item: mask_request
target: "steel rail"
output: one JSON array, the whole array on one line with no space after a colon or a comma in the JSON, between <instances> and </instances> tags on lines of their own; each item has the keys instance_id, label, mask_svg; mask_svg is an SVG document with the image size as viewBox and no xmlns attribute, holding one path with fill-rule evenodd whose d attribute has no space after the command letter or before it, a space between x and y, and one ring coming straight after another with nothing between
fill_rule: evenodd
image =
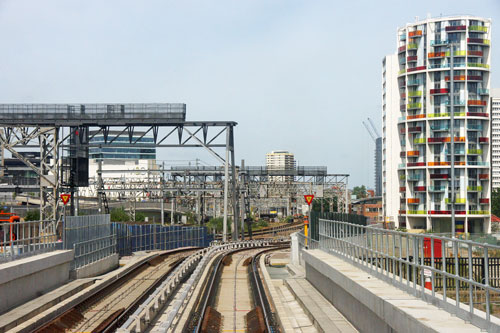
<instances>
[{"instance_id":1,"label":"steel rail","mask_svg":"<svg viewBox=\"0 0 500 333\"><path fill-rule=\"evenodd\" d=\"M35 332L43 332L50 329L50 326L56 323L67 315L71 315L78 307L83 306L89 307L91 304L98 303L101 299L105 298L119 288L129 280L144 270L149 263L159 258L184 252L196 250L198 248L191 248L187 249L179 249L166 253L157 255L142 263L128 272L124 275L119 277L110 284L101 289L98 289L90 293L76 304L59 315L47 322L41 324L36 328L32 330ZM110 325L115 327L119 320L123 320L125 314L130 313L130 308L138 304L134 301L131 306L119 313L119 315L111 320L99 330L100 332L109 331L108 328ZM173 269L169 269L169 272L161 276L158 280L164 280ZM148 288L149 291L154 289ZM89 302L90 304L84 305ZM102 322L105 322L107 318Z\"/></svg>"}]
</instances>

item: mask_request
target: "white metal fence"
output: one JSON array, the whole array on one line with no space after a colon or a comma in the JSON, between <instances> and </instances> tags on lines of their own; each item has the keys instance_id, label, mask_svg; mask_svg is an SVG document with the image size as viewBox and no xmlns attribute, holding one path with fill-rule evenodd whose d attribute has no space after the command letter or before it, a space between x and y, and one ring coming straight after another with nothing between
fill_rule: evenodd
<instances>
[{"instance_id":1,"label":"white metal fence","mask_svg":"<svg viewBox=\"0 0 500 333\"><path fill-rule=\"evenodd\" d=\"M109 236L106 236L95 239L79 242L73 244L74 252L74 260L72 264L72 269L79 268L105 258L117 253L116 238L113 234Z\"/></svg>"},{"instance_id":2,"label":"white metal fence","mask_svg":"<svg viewBox=\"0 0 500 333\"><path fill-rule=\"evenodd\" d=\"M54 250L63 246L57 235L54 221L47 221L8 222L0 222L0 262L4 262L17 259L24 257Z\"/></svg>"},{"instance_id":3,"label":"white metal fence","mask_svg":"<svg viewBox=\"0 0 500 333\"><path fill-rule=\"evenodd\" d=\"M500 246L485 244L438 236L431 234L416 234L369 227L344 222L319 219L319 240L314 240L299 233L299 241L302 247L322 250L344 258L372 274L426 301L437 305L465 320L489 331L500 331L500 321L492 311L500 311L500 289L497 285L500 279L500 260L491 260L493 256L500 257Z\"/></svg>"}]
</instances>

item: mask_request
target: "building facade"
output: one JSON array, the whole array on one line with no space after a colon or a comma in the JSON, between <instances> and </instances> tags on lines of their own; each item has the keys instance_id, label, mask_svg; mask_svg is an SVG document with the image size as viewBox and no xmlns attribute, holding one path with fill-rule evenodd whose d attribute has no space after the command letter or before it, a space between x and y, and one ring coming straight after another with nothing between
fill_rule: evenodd
<instances>
[{"instance_id":1,"label":"building facade","mask_svg":"<svg viewBox=\"0 0 500 333\"><path fill-rule=\"evenodd\" d=\"M397 81L397 74L399 70L398 59L397 55L388 55L383 59L382 68L382 214L384 221L397 223L400 203L399 194L399 184L398 171L397 167L399 162L401 149L399 134L395 129L397 128L399 115L399 89Z\"/></svg>"},{"instance_id":2,"label":"building facade","mask_svg":"<svg viewBox=\"0 0 500 333\"><path fill-rule=\"evenodd\" d=\"M490 118L488 113L490 101L489 93L490 83L490 45L491 23L489 19L469 16L457 16L428 19L409 24L398 30L397 43L397 54L399 70L397 76L399 106L397 126L387 127L387 132L396 131L399 137L401 150L399 158L394 156L388 157L398 170L398 186L392 185L391 192L398 188L400 200L396 225L410 229L431 229L436 232L451 232L451 190L453 185L455 196L456 232L490 232ZM454 168L455 178L451 180L451 160L452 140L454 144ZM454 118L454 136L451 132L451 115L452 109Z\"/></svg>"},{"instance_id":3,"label":"building facade","mask_svg":"<svg viewBox=\"0 0 500 333\"><path fill-rule=\"evenodd\" d=\"M277 150L266 154L266 168L272 175L272 171L280 171L287 170L294 171L296 166L294 155L288 151L281 150ZM276 181L280 182L285 181L293 181L295 177L291 176L270 176L270 181Z\"/></svg>"},{"instance_id":4,"label":"building facade","mask_svg":"<svg viewBox=\"0 0 500 333\"><path fill-rule=\"evenodd\" d=\"M491 110L491 173L491 178L492 190L499 189L500 187L500 88L495 89L491 89L491 100L490 104Z\"/></svg>"}]
</instances>

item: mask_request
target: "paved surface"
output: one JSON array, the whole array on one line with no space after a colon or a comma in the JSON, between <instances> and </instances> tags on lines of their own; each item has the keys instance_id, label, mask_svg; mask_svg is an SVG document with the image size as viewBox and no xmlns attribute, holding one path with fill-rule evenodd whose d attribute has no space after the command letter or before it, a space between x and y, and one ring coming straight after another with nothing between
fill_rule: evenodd
<instances>
[{"instance_id":1,"label":"paved surface","mask_svg":"<svg viewBox=\"0 0 500 333\"><path fill-rule=\"evenodd\" d=\"M304 278L286 279L286 285L295 298L302 306L307 313L309 317L313 322L315 327L321 332L325 332L338 333L342 332L351 333L358 332L340 312L330 303Z\"/></svg>"},{"instance_id":2,"label":"paved surface","mask_svg":"<svg viewBox=\"0 0 500 333\"><path fill-rule=\"evenodd\" d=\"M248 251L238 252L233 254L231 264L223 267L216 302L217 303L216 310L221 313L223 319L222 332L245 332L246 328L245 315L254 308L251 292L251 288L249 282L248 267L243 265L245 259L253 256L260 249L254 249Z\"/></svg>"},{"instance_id":3,"label":"paved surface","mask_svg":"<svg viewBox=\"0 0 500 333\"><path fill-rule=\"evenodd\" d=\"M444 332L480 332L479 328L453 315L448 312L411 295L373 276L336 256L332 255L320 250L306 250L304 254L304 259L312 269L318 270L324 277L319 283L325 285L314 286L318 289L325 288L325 293L332 294L333 300L338 302L339 306L345 306L345 310L351 313L344 313L348 318L352 317L357 319L356 325L361 325L363 319L376 317L397 331ZM342 290L344 296L350 295L357 302L357 306L349 308L348 299L345 297L341 299L336 299L335 291L331 289L328 279L335 282L340 290ZM373 319L365 323L365 327L373 327ZM291 287L295 290L295 286Z\"/></svg>"},{"instance_id":4,"label":"paved surface","mask_svg":"<svg viewBox=\"0 0 500 333\"><path fill-rule=\"evenodd\" d=\"M317 331L312 322L284 283L287 278L292 278L286 267L276 267L264 265L263 258L265 257L261 257L261 266L262 276L267 286L267 290L271 296L271 302L277 315L280 325L285 332L303 332L312 333ZM272 264L278 261L282 263L288 262L289 252L287 251L271 252L269 260Z\"/></svg>"}]
</instances>

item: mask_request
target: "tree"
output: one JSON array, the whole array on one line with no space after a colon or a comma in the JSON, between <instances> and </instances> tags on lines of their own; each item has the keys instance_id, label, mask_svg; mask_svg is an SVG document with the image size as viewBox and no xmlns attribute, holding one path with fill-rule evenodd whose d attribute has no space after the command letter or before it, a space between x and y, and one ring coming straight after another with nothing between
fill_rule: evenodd
<instances>
[{"instance_id":1,"label":"tree","mask_svg":"<svg viewBox=\"0 0 500 333\"><path fill-rule=\"evenodd\" d=\"M146 217L144 213L140 212L136 212L135 217L135 221L138 222L143 222L145 221L145 217Z\"/></svg>"},{"instance_id":2,"label":"tree","mask_svg":"<svg viewBox=\"0 0 500 333\"><path fill-rule=\"evenodd\" d=\"M23 219L26 221L39 221L40 219L40 211L38 210L29 210L26 214L25 218Z\"/></svg>"},{"instance_id":3,"label":"tree","mask_svg":"<svg viewBox=\"0 0 500 333\"><path fill-rule=\"evenodd\" d=\"M121 208L113 208L110 213L110 218L112 222L127 222L131 220L129 216L125 211L124 207L119 207Z\"/></svg>"},{"instance_id":4,"label":"tree","mask_svg":"<svg viewBox=\"0 0 500 333\"><path fill-rule=\"evenodd\" d=\"M317 198L313 200L312 205L312 210L315 211L321 212L321 202L323 202L323 212L336 212L337 210L337 198Z\"/></svg>"},{"instance_id":5,"label":"tree","mask_svg":"<svg viewBox=\"0 0 500 333\"><path fill-rule=\"evenodd\" d=\"M223 230L223 217L216 217L218 218L213 218L208 221L206 225L207 227L211 229L215 229L216 232L222 232ZM232 222L231 218L228 218L227 223L227 231L228 233L231 232L231 228Z\"/></svg>"},{"instance_id":6,"label":"tree","mask_svg":"<svg viewBox=\"0 0 500 333\"><path fill-rule=\"evenodd\" d=\"M497 215L495 216L500 216L500 188L499 190L498 188L491 192L491 210L492 214Z\"/></svg>"},{"instance_id":7,"label":"tree","mask_svg":"<svg viewBox=\"0 0 500 333\"><path fill-rule=\"evenodd\" d=\"M366 188L363 184L362 186L357 186L353 188L352 193L352 194L356 196L357 199L366 198L367 196Z\"/></svg>"}]
</instances>

